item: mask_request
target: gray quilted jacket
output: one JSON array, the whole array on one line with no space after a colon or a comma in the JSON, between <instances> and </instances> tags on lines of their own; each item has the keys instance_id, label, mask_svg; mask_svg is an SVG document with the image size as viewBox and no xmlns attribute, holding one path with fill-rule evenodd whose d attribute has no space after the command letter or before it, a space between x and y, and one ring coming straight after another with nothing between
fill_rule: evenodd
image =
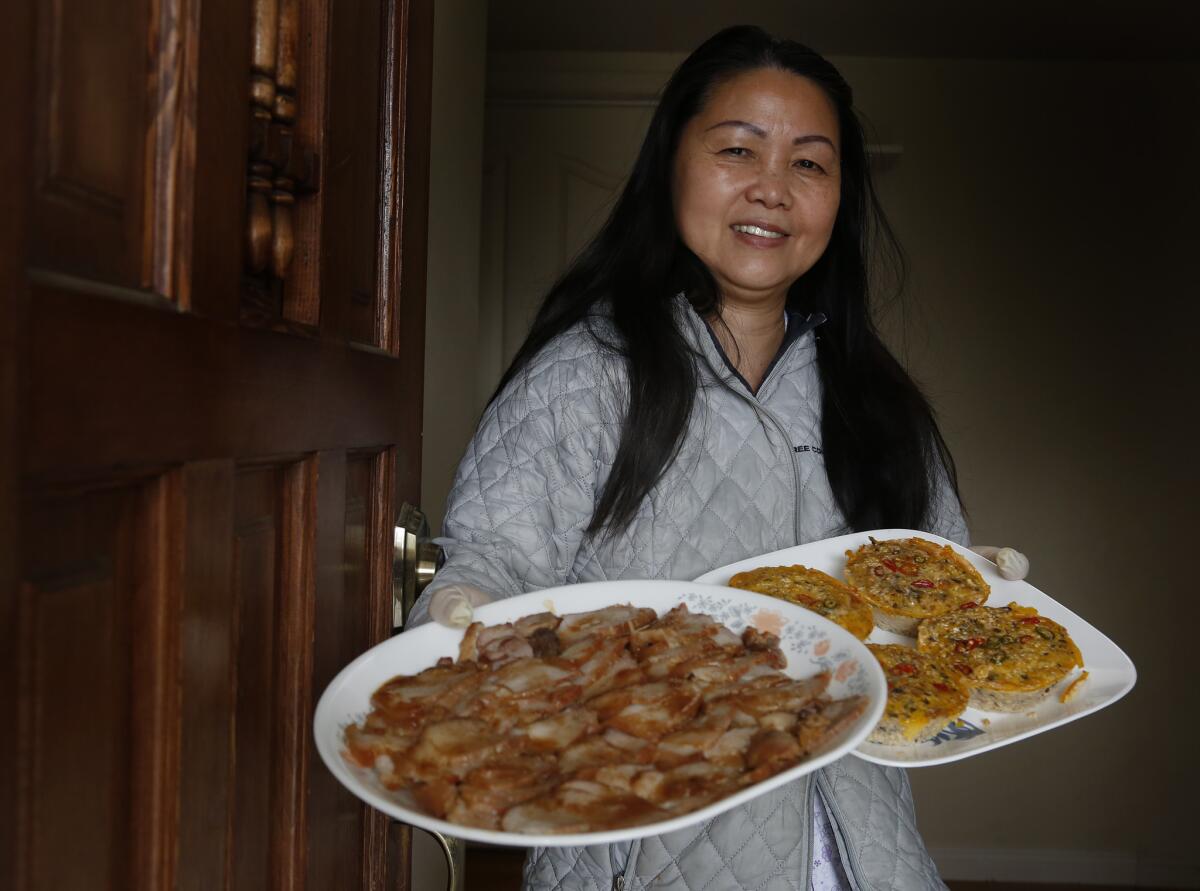
<instances>
[{"instance_id":1,"label":"gray quilted jacket","mask_svg":"<svg viewBox=\"0 0 1200 891\"><path fill-rule=\"evenodd\" d=\"M447 505L443 540L447 561L414 609L413 623L426 620L428 595L448 583L468 583L501 597L568 583L612 579L691 579L714 568L752 556L849 531L836 506L824 470L820 440L820 386L812 324L793 319L788 341L755 395L732 370L704 322L679 297L677 319L697 356L701 393L678 456L623 533L606 539L583 535L615 454L626 387L621 360L602 347L584 323L555 340L516 377L487 409L461 463ZM849 755L817 773L728 811L705 824L621 845L533 850L525 863L527 888L590 891L666 889L673 891L808 891L811 853L813 785L830 818L847 878L853 890L944 888L917 832L909 785L903 770L879 767ZM967 533L957 500L945 489L929 530L963 542Z\"/></svg>"}]
</instances>

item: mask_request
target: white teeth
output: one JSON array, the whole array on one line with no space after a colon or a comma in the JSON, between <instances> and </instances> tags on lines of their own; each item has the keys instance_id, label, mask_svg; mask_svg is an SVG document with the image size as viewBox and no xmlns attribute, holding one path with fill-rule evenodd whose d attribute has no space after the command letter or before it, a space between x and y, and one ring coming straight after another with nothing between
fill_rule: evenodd
<instances>
[{"instance_id":1,"label":"white teeth","mask_svg":"<svg viewBox=\"0 0 1200 891\"><path fill-rule=\"evenodd\" d=\"M731 227L736 231L757 236L771 238L780 238L785 237L783 233L769 231L752 225L739 225Z\"/></svg>"}]
</instances>

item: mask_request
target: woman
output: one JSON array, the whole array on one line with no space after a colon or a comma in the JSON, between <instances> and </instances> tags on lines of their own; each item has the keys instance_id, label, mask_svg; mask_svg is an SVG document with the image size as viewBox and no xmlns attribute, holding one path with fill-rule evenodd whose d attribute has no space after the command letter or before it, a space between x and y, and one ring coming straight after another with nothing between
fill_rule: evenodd
<instances>
[{"instance_id":1,"label":"woman","mask_svg":"<svg viewBox=\"0 0 1200 891\"><path fill-rule=\"evenodd\" d=\"M864 141L847 85L831 64L801 45L741 26L720 32L692 54L669 80L627 185L607 224L550 293L493 398L458 471L445 522L447 562L415 609L413 617L463 625L484 600L577 581L623 578L691 578L735 560L854 530L893 527L923 529L966 542L952 462L925 398L880 341L868 313L868 263L877 237L894 249L870 184ZM916 830L904 772L849 758L696 827L623 845L535 850L526 862L525 883L536 888L926 888L942 886Z\"/></svg>"}]
</instances>

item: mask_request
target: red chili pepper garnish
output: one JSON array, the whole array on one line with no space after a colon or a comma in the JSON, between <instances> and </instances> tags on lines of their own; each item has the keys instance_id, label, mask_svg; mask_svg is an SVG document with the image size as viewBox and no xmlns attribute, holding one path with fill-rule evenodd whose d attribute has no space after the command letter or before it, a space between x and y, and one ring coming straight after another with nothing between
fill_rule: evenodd
<instances>
[{"instance_id":1,"label":"red chili pepper garnish","mask_svg":"<svg viewBox=\"0 0 1200 891\"><path fill-rule=\"evenodd\" d=\"M964 610L977 607L978 603L974 601L968 601L958 608L961 610Z\"/></svg>"},{"instance_id":2,"label":"red chili pepper garnish","mask_svg":"<svg viewBox=\"0 0 1200 891\"><path fill-rule=\"evenodd\" d=\"M1029 635L1021 635L1018 639L1019 642L1023 644L1033 640L1033 636Z\"/></svg>"},{"instance_id":3,"label":"red chili pepper garnish","mask_svg":"<svg viewBox=\"0 0 1200 891\"><path fill-rule=\"evenodd\" d=\"M917 574L918 568L913 562L904 562L898 565L898 571L905 575L912 576Z\"/></svg>"},{"instance_id":4,"label":"red chili pepper garnish","mask_svg":"<svg viewBox=\"0 0 1200 891\"><path fill-rule=\"evenodd\" d=\"M964 640L955 640L955 649L959 652L964 652L972 650L980 646L986 642L986 638L978 637L974 637Z\"/></svg>"},{"instance_id":5,"label":"red chili pepper garnish","mask_svg":"<svg viewBox=\"0 0 1200 891\"><path fill-rule=\"evenodd\" d=\"M898 568L895 562L889 559L881 559L881 562L885 567L893 572L899 572Z\"/></svg>"},{"instance_id":6,"label":"red chili pepper garnish","mask_svg":"<svg viewBox=\"0 0 1200 891\"><path fill-rule=\"evenodd\" d=\"M912 587L927 589L935 588L934 582L928 580L920 579L911 583Z\"/></svg>"},{"instance_id":7,"label":"red chili pepper garnish","mask_svg":"<svg viewBox=\"0 0 1200 891\"><path fill-rule=\"evenodd\" d=\"M955 663L952 667L964 674L969 676L973 674L973 669L968 665L964 663Z\"/></svg>"},{"instance_id":8,"label":"red chili pepper garnish","mask_svg":"<svg viewBox=\"0 0 1200 891\"><path fill-rule=\"evenodd\" d=\"M947 685L937 682L933 683L934 688L941 692L947 693L951 691L951 688Z\"/></svg>"},{"instance_id":9,"label":"red chili pepper garnish","mask_svg":"<svg viewBox=\"0 0 1200 891\"><path fill-rule=\"evenodd\" d=\"M911 663L900 663L892 667L891 672L892 674L901 675L906 675L913 674L916 669Z\"/></svg>"},{"instance_id":10,"label":"red chili pepper garnish","mask_svg":"<svg viewBox=\"0 0 1200 891\"><path fill-rule=\"evenodd\" d=\"M1020 624L1025 625L1036 625L1041 623L1041 618L1036 616L1026 617L1020 620Z\"/></svg>"}]
</instances>

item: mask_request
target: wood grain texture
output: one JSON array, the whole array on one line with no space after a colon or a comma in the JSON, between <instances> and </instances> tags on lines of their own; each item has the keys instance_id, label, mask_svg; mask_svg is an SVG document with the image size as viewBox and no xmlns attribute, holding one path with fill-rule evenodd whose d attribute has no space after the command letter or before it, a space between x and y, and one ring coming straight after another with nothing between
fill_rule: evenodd
<instances>
[{"instance_id":1,"label":"wood grain texture","mask_svg":"<svg viewBox=\"0 0 1200 891\"><path fill-rule=\"evenodd\" d=\"M232 891L273 888L273 802L272 787L276 749L273 738L278 657L276 623L279 599L281 469L271 465L241 470L235 477L234 573L236 640L233 692L234 700L231 809L224 822L230 841L227 887Z\"/></svg>"},{"instance_id":2,"label":"wood grain texture","mask_svg":"<svg viewBox=\"0 0 1200 891\"><path fill-rule=\"evenodd\" d=\"M251 11L251 74L250 97L255 105L270 110L275 99L277 48L279 29L279 0L252 0Z\"/></svg>"},{"instance_id":3,"label":"wood grain texture","mask_svg":"<svg viewBox=\"0 0 1200 891\"><path fill-rule=\"evenodd\" d=\"M272 828L272 888L281 891L303 891L308 837L306 814L313 701L312 679L315 577L315 550L317 511L318 457L313 454L283 470L281 492L280 543L277 681L274 686L274 739Z\"/></svg>"},{"instance_id":4,"label":"wood grain texture","mask_svg":"<svg viewBox=\"0 0 1200 891\"><path fill-rule=\"evenodd\" d=\"M429 153L428 124L431 117L433 22L433 0L394 0L397 9L394 19L397 66L402 98L392 126L400 148L402 177L397 189L396 215L401 225L395 230L397 263L392 267L387 282L390 291L392 352L400 359L400 373L405 380L418 380L423 377L427 264L427 235L429 184ZM401 439L396 455L397 469L396 489L398 498L416 503L420 492L420 440ZM416 412L414 419L420 417L423 390L416 390L402 410Z\"/></svg>"},{"instance_id":5,"label":"wood grain texture","mask_svg":"<svg viewBox=\"0 0 1200 891\"><path fill-rule=\"evenodd\" d=\"M102 5L83 0L54 0L42 7L37 44L37 170L32 263L131 287L142 285L144 237L144 134L150 125L145 101L148 34L148 0L112 0Z\"/></svg>"},{"instance_id":6,"label":"wood grain texture","mask_svg":"<svg viewBox=\"0 0 1200 891\"><path fill-rule=\"evenodd\" d=\"M238 318L244 250L244 219L246 200L246 166L248 132L246 63L250 56L250 0L205 0L188 22L196 47L196 91L194 104L195 162L191 181L180 185L191 194L192 208L190 306L194 312L210 318L232 321Z\"/></svg>"},{"instance_id":7,"label":"wood grain texture","mask_svg":"<svg viewBox=\"0 0 1200 891\"><path fill-rule=\"evenodd\" d=\"M349 346L345 318L321 332L323 287L347 285L353 275L326 279L319 260L329 247L371 295L395 294L400 259L384 279L376 254L398 231L407 166L395 166L391 211L379 207L380 150L384 140L427 141L428 118L409 128L367 96L350 96L340 126L367 119L375 129L366 142L347 130L340 144L355 147L359 204L332 209L316 199L336 96L323 86L325 71L305 72L307 54L341 59L342 76L369 72L378 95L399 95L385 62L409 9L384 0L347 4L336 27L323 0L281 1L296 12L295 89L315 78L311 123L266 128L262 147L268 211L279 206L276 191L297 197L294 269L310 258L308 289L284 332L239 325L249 139L247 80L253 0L17 0L0 37L3 111L18 133L0 146L0 171L13 184L0 203L0 515L0 532L16 549L0 548L0 661L17 683L0 686L0 704L19 726L0 746L14 771L0 773L0 887L37 891L67 887L123 891L407 887L408 831L369 811L324 773L308 741L314 697L340 666L387 633L391 529L396 497L418 498L416 464L403 491L394 468L419 454L421 360L373 345L383 327L367 312L365 344ZM62 197L39 173L53 168L91 186ZM365 254L344 235L365 220L370 236ZM38 221L47 206L70 224L53 232ZM111 133L89 143L96 113ZM275 66L286 80L289 63L276 42ZM114 166L115 144L137 149ZM93 45L116 28L113 44Z\"/></svg>"},{"instance_id":8,"label":"wood grain texture","mask_svg":"<svg viewBox=\"0 0 1200 891\"><path fill-rule=\"evenodd\" d=\"M180 571L183 593L181 624L181 761L187 768L181 772L179 788L180 815L177 874L179 891L207 891L224 886L229 855L229 834L226 830L232 789L235 625L233 573L234 461L222 459L186 465L181 471L184 506L184 543Z\"/></svg>"},{"instance_id":9,"label":"wood grain texture","mask_svg":"<svg viewBox=\"0 0 1200 891\"><path fill-rule=\"evenodd\" d=\"M33 160L34 104L29 85L34 82L34 18L31 0L6 6L4 28L0 28L0 114L11 129L9 137L0 141L0 180L10 185L0 192L0 543L0 651L0 677L11 679L18 677L18 602L20 587L18 555L21 551L19 486L24 434L23 388L25 356L29 345L24 335L28 289L25 273L29 248L30 206ZM22 827L16 818L17 808L18 772L12 768L0 771L0 887L17 887L17 837ZM0 683L0 713L11 716L18 715L16 683ZM17 765L16 733L0 734L0 764Z\"/></svg>"},{"instance_id":10,"label":"wood grain texture","mask_svg":"<svg viewBox=\"0 0 1200 891\"><path fill-rule=\"evenodd\" d=\"M197 22L200 4L186 0L152 0L149 30L153 62L149 92L152 104L149 127L146 135L145 200L142 256L144 265L141 284L187 309L190 303L190 281L193 192L188 188L194 177L195 149L195 104L197 84Z\"/></svg>"},{"instance_id":11,"label":"wood grain texture","mask_svg":"<svg viewBox=\"0 0 1200 891\"><path fill-rule=\"evenodd\" d=\"M279 0L278 40L276 54L275 76L276 94L273 110L277 119L290 121L294 120L296 113L297 66L298 62L300 26L299 13L299 0Z\"/></svg>"},{"instance_id":12,"label":"wood grain texture","mask_svg":"<svg viewBox=\"0 0 1200 891\"><path fill-rule=\"evenodd\" d=\"M344 452L334 451L319 454L316 543L317 580L315 593L312 686L321 692L343 666L346 652L365 644L365 629L357 627L353 579L362 570L363 548L354 548L348 543L361 533L362 511L354 493L356 486ZM312 847L307 862L308 887L361 888L361 868L356 859L346 857L361 845L362 816L355 800L346 801L345 792L312 751L308 821L309 833L326 832L323 842Z\"/></svg>"},{"instance_id":13,"label":"wood grain texture","mask_svg":"<svg viewBox=\"0 0 1200 891\"><path fill-rule=\"evenodd\" d=\"M173 888L178 846L180 759L180 627L182 596L181 580L183 505L182 476L177 470L151 478L138 489L136 538L131 543L131 589L121 593L131 598L135 616L133 627L136 642L131 665L135 688L131 718L133 744L131 748L133 812L129 831L134 841L134 887L147 891Z\"/></svg>"},{"instance_id":14,"label":"wood grain texture","mask_svg":"<svg viewBox=\"0 0 1200 891\"><path fill-rule=\"evenodd\" d=\"M392 632L393 615L392 602L392 567L396 507L395 472L395 448L389 448L370 457L365 488L362 493L367 510L364 527L366 547L364 573L368 643L372 646L388 638ZM389 838L390 817L367 807L362 851L365 886L372 889L385 887L388 882L385 853L389 844L406 846L398 855L405 858L410 857L411 830ZM405 870L403 887L407 887L409 872Z\"/></svg>"},{"instance_id":15,"label":"wood grain texture","mask_svg":"<svg viewBox=\"0 0 1200 891\"><path fill-rule=\"evenodd\" d=\"M323 170L324 231L321 264L322 301L320 327L323 335L374 346L374 308L378 294L377 267L379 239L380 148L381 126L379 105L383 80L383 49L390 41L385 29L387 3L383 0L350 0L329 5L330 32L327 76L329 95L338 98L327 105L328 148Z\"/></svg>"},{"instance_id":16,"label":"wood grain texture","mask_svg":"<svg viewBox=\"0 0 1200 891\"><path fill-rule=\"evenodd\" d=\"M108 464L136 465L208 459L228 454L254 456L390 443L404 439L421 418L410 410L412 379L402 379L399 364L387 355L262 331L233 331L221 322L84 297L67 291L39 290L29 325L41 348L31 358L29 472L35 475Z\"/></svg>"},{"instance_id":17,"label":"wood grain texture","mask_svg":"<svg viewBox=\"0 0 1200 891\"><path fill-rule=\"evenodd\" d=\"M64 496L33 494L26 518L18 670L17 771L24 780L17 812L23 829L15 887L165 889L173 886L178 772L177 603L172 569L178 558L169 536L178 515L175 480L171 475ZM63 857L63 835L72 838L71 856Z\"/></svg>"},{"instance_id":18,"label":"wood grain texture","mask_svg":"<svg viewBox=\"0 0 1200 891\"><path fill-rule=\"evenodd\" d=\"M293 218L295 248L288 277L284 284L282 313L285 319L311 326L319 324L321 311L320 268L324 186L322 159L327 157L329 86L327 78L329 43L329 0L300 0L295 121L292 134L294 162L302 168Z\"/></svg>"},{"instance_id":19,"label":"wood grain texture","mask_svg":"<svg viewBox=\"0 0 1200 891\"><path fill-rule=\"evenodd\" d=\"M293 136L297 108L296 97L299 27L299 0L280 0L275 73L276 92L272 108L272 130L277 134L273 142L272 162L274 167L272 199L272 227L271 275L278 279L287 279L295 247L294 235L295 191L297 186L298 152Z\"/></svg>"}]
</instances>

